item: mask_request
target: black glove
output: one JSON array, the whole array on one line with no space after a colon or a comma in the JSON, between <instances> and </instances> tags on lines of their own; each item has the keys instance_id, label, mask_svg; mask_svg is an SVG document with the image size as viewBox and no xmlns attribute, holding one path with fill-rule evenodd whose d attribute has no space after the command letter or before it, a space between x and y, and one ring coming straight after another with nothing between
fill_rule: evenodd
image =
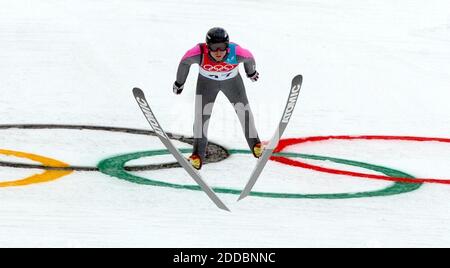
<instances>
[{"instance_id":1,"label":"black glove","mask_svg":"<svg viewBox=\"0 0 450 268\"><path fill-rule=\"evenodd\" d=\"M251 79L250 80L253 82L256 82L259 78L259 73L255 70L256 71L252 74L247 74L247 77Z\"/></svg>"},{"instance_id":2,"label":"black glove","mask_svg":"<svg viewBox=\"0 0 450 268\"><path fill-rule=\"evenodd\" d=\"M184 86L184 84L181 84L181 85L177 82L175 81L173 86L173 90L174 94L178 94L177 95L182 93Z\"/></svg>"}]
</instances>

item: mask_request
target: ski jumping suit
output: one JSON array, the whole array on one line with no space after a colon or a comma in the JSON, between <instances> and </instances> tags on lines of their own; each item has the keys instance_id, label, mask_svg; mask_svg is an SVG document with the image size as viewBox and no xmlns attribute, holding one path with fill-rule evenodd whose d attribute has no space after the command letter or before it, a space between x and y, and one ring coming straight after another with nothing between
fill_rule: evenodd
<instances>
[{"instance_id":1,"label":"ski jumping suit","mask_svg":"<svg viewBox=\"0 0 450 268\"><path fill-rule=\"evenodd\" d=\"M244 84L238 68L239 63L243 62L245 71L247 75L255 73L255 61L252 54L247 50L234 43L230 43L228 49L227 54L222 62L216 62L209 54L208 47L204 42L186 52L179 65L178 69L176 82L181 85L184 85L188 75L191 64L199 64L199 72L196 91L194 131L194 143L193 154L198 154L204 162L206 154L208 125L214 103L219 92L222 91L234 107L239 119L247 141L250 151L260 141L255 127L254 120L247 97Z\"/></svg>"}]
</instances>

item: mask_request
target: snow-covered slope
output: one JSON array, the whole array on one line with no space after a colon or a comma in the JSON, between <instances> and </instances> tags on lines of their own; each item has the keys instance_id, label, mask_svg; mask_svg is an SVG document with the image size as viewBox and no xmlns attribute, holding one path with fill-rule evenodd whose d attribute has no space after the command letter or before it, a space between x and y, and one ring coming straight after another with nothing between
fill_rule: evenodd
<instances>
[{"instance_id":1,"label":"snow-covered slope","mask_svg":"<svg viewBox=\"0 0 450 268\"><path fill-rule=\"evenodd\" d=\"M159 120L167 131L188 136L192 134L194 92L198 67L193 65L182 96L174 96L171 89L179 61L187 49L202 41L207 30L215 26L226 27L233 41L252 51L256 58L260 81L252 83L246 78L247 91L261 137L268 140L281 115L291 80L295 74L303 74L304 82L299 103L285 134L286 138L335 135L388 135L450 138L449 100L450 70L450 4L446 1L388 1L324 1L251 1L233 0L220 4L207 0L189 1L105 1L50 1L2 0L0 7L0 124L83 124L148 129L147 125L130 92L135 85L144 89ZM347 199L275 198L252 196L236 204L237 195L219 193L233 213L221 212L200 192L137 184L93 171L76 171L47 183L0 188L0 246L77 246L225 247L380 246L450 246L449 185L440 183L424 184L401 194ZM123 154L164 148L155 137L90 130L44 129L14 129L0 129L0 150L12 150L45 156L75 166L96 166L101 160ZM418 178L450 179L450 169L446 161L450 155L450 144L443 142L425 142L394 140L332 140L304 143L288 147L284 151L353 160L388 167ZM254 191L278 194L325 194L376 191L392 186L394 182L317 172L270 161L255 187ZM227 160L205 166L202 174L212 186L239 190L244 186L255 162L248 154L232 154ZM210 140L229 149L247 149L238 121L231 106L224 97L219 96L210 125ZM148 179L185 185L194 183L181 168L130 173ZM44 171L0 166L0 182L13 181ZM305 159L306 163L361 173L380 174L378 170L321 160ZM173 161L171 157L164 155L133 160L127 164L147 164ZM26 159L0 151L0 162L40 163L35 160ZM179 148L190 148L188 144L177 142Z\"/></svg>"}]
</instances>

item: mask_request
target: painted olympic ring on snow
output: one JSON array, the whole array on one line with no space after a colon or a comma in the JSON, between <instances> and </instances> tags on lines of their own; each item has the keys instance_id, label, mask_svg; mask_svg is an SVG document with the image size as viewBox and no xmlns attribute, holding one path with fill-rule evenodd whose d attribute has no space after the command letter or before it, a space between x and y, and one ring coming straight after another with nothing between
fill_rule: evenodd
<instances>
[{"instance_id":1,"label":"painted olympic ring on snow","mask_svg":"<svg viewBox=\"0 0 450 268\"><path fill-rule=\"evenodd\" d=\"M414 141L433 141L450 143L450 139L442 138L419 137L403 136L319 136L294 139L285 139L281 140L271 160L288 165L305 168L316 171L349 176L390 181L400 183L400 186L410 184L415 191L422 183L433 183L450 184L450 180L423 178L415 178L405 173L398 171L395 174L383 172L389 170L387 168L360 162L328 157L324 157L301 154L282 152L288 146L305 142L315 142L335 139L346 140L355 140L359 139L368 140L391 140ZM56 174L60 177L70 174L73 170L90 171L100 171L105 173L103 168L97 167L88 167L72 166L57 160L27 153L8 150L1 150L4 154L27 158L31 160L40 162L41 165L26 164L20 163L0 162L0 166L4 166L22 168L31 168L44 169L48 171L54 171L55 173L47 172L12 182L4 182L0 183L1 187L12 186L16 186L49 181L57 179ZM34 124L21 124L19 125L0 125L0 129L20 128L21 129L72 129L79 130L86 129L90 130L109 131L143 135L150 135L155 136L154 132L147 130L125 128L98 126L72 125ZM338 163L343 163L349 165L354 165L378 171L386 175L378 175L332 169L304 163L299 161L290 159L290 157L297 157L309 159L324 160L324 159ZM180 167L178 163L174 163L140 166L121 167L127 171L133 171L150 170ZM282 194L282 196L272 193L256 193L257 196L293 198L331 198L324 195L312 195ZM211 143L216 151L222 154L219 158L212 161L213 163L227 158L230 153L244 153L243 150L227 150L219 145ZM331 196L339 196L344 198L361 197L367 196L364 193L350 193L346 194L331 194ZM168 133L169 137L176 139L192 145L192 138L176 135ZM238 190L226 189L219 189L219 192L231 193ZM386 189L394 187L394 190L390 193L401 193L402 191L395 190L396 184ZM187 188L183 186L174 188ZM104 163L107 159L99 163ZM372 194L369 196L377 196Z\"/></svg>"},{"instance_id":2,"label":"painted olympic ring on snow","mask_svg":"<svg viewBox=\"0 0 450 268\"><path fill-rule=\"evenodd\" d=\"M117 156L101 161L98 166L101 172L111 176L137 184L188 190L202 191L198 185L187 185L165 182L146 178L132 174L123 169L127 162L144 157L163 155L170 153L166 150L156 150L154 151L149 151L133 153ZM319 194L276 193L270 192L251 192L250 195L254 196L270 198L316 199L344 199L395 195L410 192L416 190L421 187L422 183L405 183L395 182L394 184L380 190L363 192L349 193ZM310 156L317 160L337 162L351 166L355 166L383 173L388 176L396 177L400 176L413 178L411 175L389 168L349 160L333 158L321 156ZM218 193L234 194L237 195L241 194L241 190L217 187L213 187L213 190ZM230 154L250 154L250 151L242 150L229 150ZM305 157L299 154L289 153L289 157ZM191 149L181 149L181 153L190 153ZM287 155L280 152L279 155Z\"/></svg>"},{"instance_id":3,"label":"painted olympic ring on snow","mask_svg":"<svg viewBox=\"0 0 450 268\"><path fill-rule=\"evenodd\" d=\"M73 172L72 170L47 170L40 174L36 174L25 178L12 181L0 182L0 187L22 186L39 183L47 182L55 180L67 175ZM47 165L57 167L67 167L68 164L54 159L38 155L29 153L7 150L0 149L0 154L17 157L24 158L42 163L42 165Z\"/></svg>"},{"instance_id":4,"label":"painted olympic ring on snow","mask_svg":"<svg viewBox=\"0 0 450 268\"><path fill-rule=\"evenodd\" d=\"M382 180L407 183L427 183L450 184L450 179L423 178L395 177L348 171L328 168L293 160L283 156L272 156L271 159L277 162L293 166L300 167L321 172L364 178ZM380 136L368 135L366 136L321 136L301 138L284 139L280 141L274 152L281 152L286 148L290 146L307 142L315 142L331 140L392 140L424 142L428 142L433 141L437 142L450 143L450 139L446 138L423 137L403 136Z\"/></svg>"},{"instance_id":5,"label":"painted olympic ring on snow","mask_svg":"<svg viewBox=\"0 0 450 268\"><path fill-rule=\"evenodd\" d=\"M140 135L157 136L154 132L149 130L104 126L76 125L39 124L9 124L7 125L0 125L0 130L9 129L56 129L79 130L86 130L101 131L116 132L135 135ZM97 166L54 166L43 164L39 165L33 164L17 163L0 161L0 166L19 168L26 168L50 170L86 171L98 171ZM212 163L221 161L229 156L225 148L213 142L210 141L207 148L209 155L204 163ZM155 170L165 168L174 168L181 167L176 161L162 164L127 166L126 169L132 171L138 171ZM193 138L166 132L170 139L177 140L184 143L192 145L193 143Z\"/></svg>"}]
</instances>

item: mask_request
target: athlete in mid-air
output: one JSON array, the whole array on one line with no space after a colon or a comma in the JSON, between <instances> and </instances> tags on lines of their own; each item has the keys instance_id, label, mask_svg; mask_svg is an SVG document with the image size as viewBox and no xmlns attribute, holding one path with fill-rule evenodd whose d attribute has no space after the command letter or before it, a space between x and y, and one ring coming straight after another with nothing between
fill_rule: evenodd
<instances>
[{"instance_id":1,"label":"athlete in mid-air","mask_svg":"<svg viewBox=\"0 0 450 268\"><path fill-rule=\"evenodd\" d=\"M193 152L189 159L193 167L197 169L201 168L206 156L206 149L208 141L207 137L208 125L214 103L219 92L223 92L235 109L238 116L246 138L249 147L257 159L262 155L263 148L256 130L253 117L247 97L244 84L238 68L239 63L243 62L246 75L254 82L258 80L259 75L255 68L255 61L253 55L247 50L234 43L230 42L228 34L223 28L216 27L209 30L206 36L206 43L201 43L186 52L179 65L176 80L173 86L173 92L181 95L191 64L199 64L199 73L196 90L196 95L194 129L194 139Z\"/></svg>"}]
</instances>

